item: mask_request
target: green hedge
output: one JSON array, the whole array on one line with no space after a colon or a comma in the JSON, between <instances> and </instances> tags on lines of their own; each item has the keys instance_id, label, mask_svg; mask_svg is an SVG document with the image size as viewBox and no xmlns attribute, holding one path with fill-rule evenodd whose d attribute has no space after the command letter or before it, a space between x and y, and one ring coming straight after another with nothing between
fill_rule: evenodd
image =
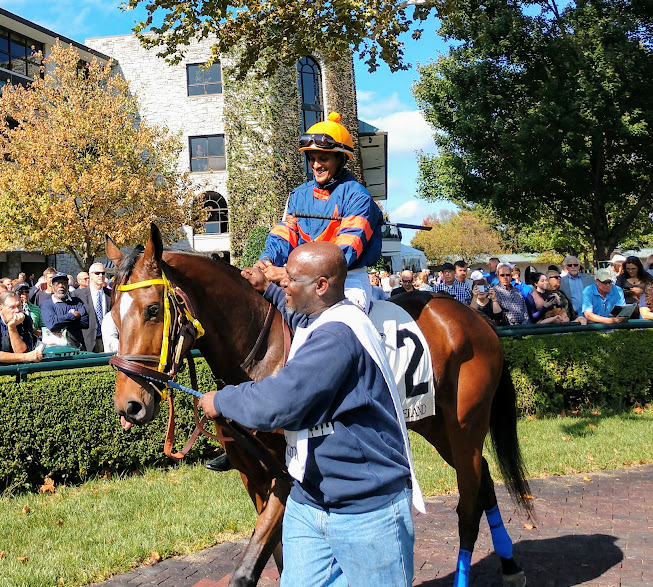
<instances>
[{"instance_id":1,"label":"green hedge","mask_svg":"<svg viewBox=\"0 0 653 587\"><path fill-rule=\"evenodd\" d=\"M42 482L45 475L49 475L58 483L77 483L107 470L115 474L137 470L145 466L161 466L171 464L172 460L162 454L168 410L166 401L157 419L145 426L134 426L128 432L122 429L113 406L112 397L115 384L115 373L109 366L71 371L47 372L31 375L28 381L19 384L7 377L0 386L0 492L29 489ZM175 397L178 449L182 446L194 428L191 397L178 392ZM207 455L215 449L216 443L201 436L186 458L192 461ZM204 360L197 362L200 389L207 391L212 388L210 373ZM189 386L187 374L183 373L179 381Z\"/></svg>"},{"instance_id":2,"label":"green hedge","mask_svg":"<svg viewBox=\"0 0 653 587\"><path fill-rule=\"evenodd\" d=\"M653 329L640 330L618 330L610 332L587 332L568 334L529 336L519 340L506 338L501 339L517 392L519 406L523 414L556 414L570 410L599 407L615 409L623 409L637 403L650 403L653 395L653 362L650 357L653 346Z\"/></svg>"},{"instance_id":3,"label":"green hedge","mask_svg":"<svg viewBox=\"0 0 653 587\"><path fill-rule=\"evenodd\" d=\"M0 386L0 492L34 488L48 474L58 483L77 483L108 470L114 474L137 470L145 466L166 466L173 462L162 454L168 408L165 404L157 419L146 426L135 426L126 432L121 428L112 401L116 374L109 367L69 370L30 375L29 381L18 384L7 376ZM625 408L637 402L651 403L653 388L653 363L650 359L653 346L653 329L647 330L620 330L605 334L595 332L531 336L518 340L503 338L502 342L518 395L518 404L523 414L556 414L566 410L590 407ZM192 398L177 392L176 399L178 447L184 442L193 429ZM192 461L207 456L215 450L216 443L201 436L187 457ZM201 390L208 391L214 387L204 360L197 362ZM179 380L189 385L185 372Z\"/></svg>"}]
</instances>

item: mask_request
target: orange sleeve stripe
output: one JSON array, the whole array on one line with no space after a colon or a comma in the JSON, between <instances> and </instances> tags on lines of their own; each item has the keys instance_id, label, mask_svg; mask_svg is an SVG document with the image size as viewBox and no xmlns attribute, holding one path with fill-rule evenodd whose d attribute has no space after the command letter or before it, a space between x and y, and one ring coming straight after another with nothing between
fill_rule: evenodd
<instances>
[{"instance_id":1,"label":"orange sleeve stripe","mask_svg":"<svg viewBox=\"0 0 653 587\"><path fill-rule=\"evenodd\" d=\"M332 220L329 224L325 230L319 235L314 238L315 241L320 241L335 242L337 238L337 234L341 227L341 222L338 220Z\"/></svg>"},{"instance_id":2,"label":"orange sleeve stripe","mask_svg":"<svg viewBox=\"0 0 653 587\"><path fill-rule=\"evenodd\" d=\"M341 229L355 229L364 231L366 238L369 240L373 233L373 230L369 222L366 218L359 216L350 216L342 219Z\"/></svg>"},{"instance_id":3,"label":"orange sleeve stripe","mask_svg":"<svg viewBox=\"0 0 653 587\"><path fill-rule=\"evenodd\" d=\"M277 236L286 241L295 249L298 245L298 237L297 233L286 226L282 224L277 224L271 229L270 234Z\"/></svg>"},{"instance_id":4,"label":"orange sleeve stripe","mask_svg":"<svg viewBox=\"0 0 653 587\"><path fill-rule=\"evenodd\" d=\"M363 244L362 239L358 236L346 234L340 234L336 239L335 244L339 246L349 246L353 248L357 253L357 257L361 255L363 248Z\"/></svg>"}]
</instances>

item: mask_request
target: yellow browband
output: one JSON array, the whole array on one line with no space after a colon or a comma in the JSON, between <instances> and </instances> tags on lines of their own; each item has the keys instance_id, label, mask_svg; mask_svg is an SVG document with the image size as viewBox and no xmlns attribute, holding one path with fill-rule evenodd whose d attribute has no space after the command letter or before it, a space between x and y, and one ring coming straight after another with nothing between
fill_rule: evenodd
<instances>
[{"instance_id":1,"label":"yellow browband","mask_svg":"<svg viewBox=\"0 0 653 587\"><path fill-rule=\"evenodd\" d=\"M163 272L161 279L152 279L118 286L117 291L127 292L136 289L159 285L164 285L164 315L163 338L159 364L157 370L163 373L167 362L169 346L170 325L171 320L169 295L172 289L169 281ZM199 320L193 317L184 304L184 312L188 320L195 326L197 333L196 339L202 337L205 332ZM163 392L159 392L163 400L168 396L164 388Z\"/></svg>"}]
</instances>

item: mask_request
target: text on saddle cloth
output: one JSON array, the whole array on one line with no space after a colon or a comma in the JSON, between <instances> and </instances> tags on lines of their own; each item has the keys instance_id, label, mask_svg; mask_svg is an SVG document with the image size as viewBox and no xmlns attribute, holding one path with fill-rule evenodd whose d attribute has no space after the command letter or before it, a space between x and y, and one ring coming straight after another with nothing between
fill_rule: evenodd
<instances>
[{"instance_id":1,"label":"text on saddle cloth","mask_svg":"<svg viewBox=\"0 0 653 587\"><path fill-rule=\"evenodd\" d=\"M375 301L372 306L369 317L377 331L381 334L384 342L386 355L394 376L406 422L414 422L435 415L435 387L433 379L433 367L427 341L414 320L403 308L391 302Z\"/></svg>"}]
</instances>

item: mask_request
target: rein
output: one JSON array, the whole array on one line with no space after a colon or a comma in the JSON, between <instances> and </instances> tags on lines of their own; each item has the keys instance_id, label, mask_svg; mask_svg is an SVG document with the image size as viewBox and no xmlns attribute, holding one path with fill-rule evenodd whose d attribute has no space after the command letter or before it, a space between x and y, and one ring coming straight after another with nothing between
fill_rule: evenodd
<instances>
[{"instance_id":1,"label":"rein","mask_svg":"<svg viewBox=\"0 0 653 587\"><path fill-rule=\"evenodd\" d=\"M117 291L126 292L141 288L164 285L164 320L163 337L160 355L129 354L112 356L109 361L113 367L131 377L138 377L146 381L159 395L162 400L169 400L169 416L163 453L177 460L183 459L201 433L224 444L229 441L237 440L267 468L277 476L283 476L284 472L274 460L258 438L246 428L230 420L225 420L232 437L226 437L219 433L210 433L204 426L208 419L206 415L198 419L198 399L202 394L195 390L198 386L194 362L190 352L197 339L204 335L205 330L189 309L191 305L185 293L179 287L173 287L162 271L162 278L146 280L118 286ZM194 396L194 413L195 429L181 451L173 452L175 424L173 395L167 389L178 389ZM253 362L270 330L274 318L273 305L269 304L264 324L252 349L239 367L243 370ZM188 388L174 382L177 373L181 371L184 358L187 359L192 388ZM289 349L289 331L283 320L285 358ZM141 363L157 364L156 370Z\"/></svg>"}]
</instances>

